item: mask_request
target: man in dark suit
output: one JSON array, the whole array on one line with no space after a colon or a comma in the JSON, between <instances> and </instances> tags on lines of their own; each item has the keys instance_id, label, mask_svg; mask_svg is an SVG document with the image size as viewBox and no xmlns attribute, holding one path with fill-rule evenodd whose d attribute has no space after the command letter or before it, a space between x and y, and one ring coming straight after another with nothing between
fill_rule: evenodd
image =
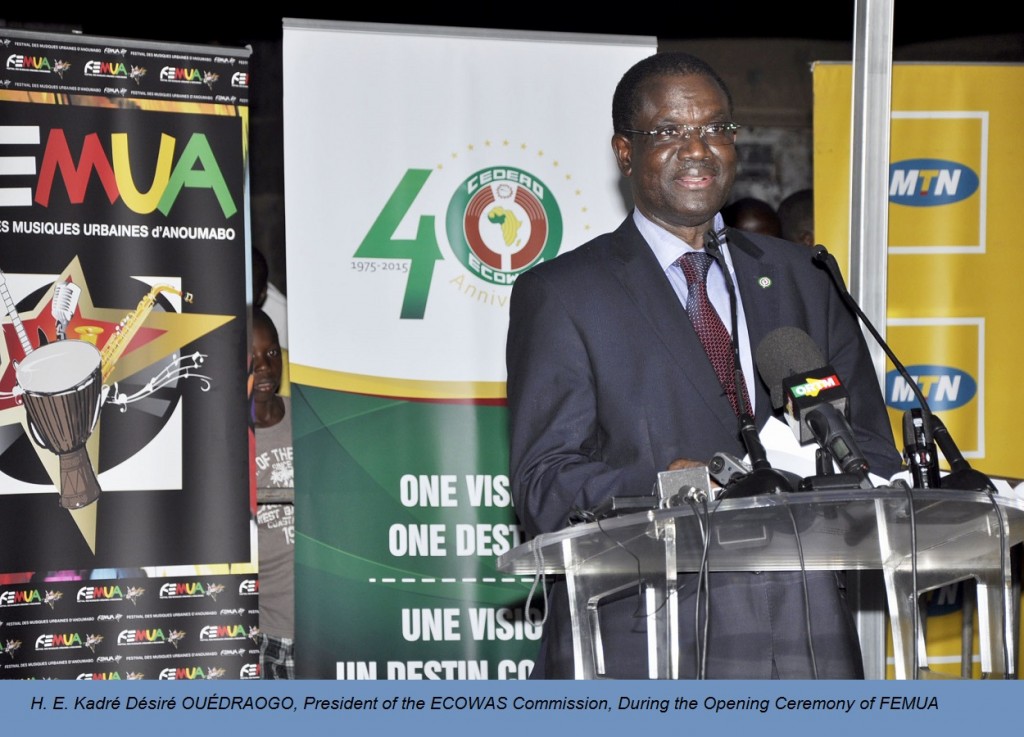
<instances>
[{"instance_id":1,"label":"man in dark suit","mask_svg":"<svg viewBox=\"0 0 1024 737\"><path fill-rule=\"evenodd\" d=\"M630 183L636 209L619 228L520 276L513 290L507 352L513 498L518 515L530 535L564 528L574 510L590 510L607 498L652 493L658 471L709 460L716 451L745 455L738 433L737 394L752 400L759 427L773 414L767 390L754 371L751 351L770 330L789 324L807 332L849 387L853 428L874 472L888 478L900 464L865 343L823 270L815 268L806 249L772 238L724 228L719 213L732 188L736 166L731 98L724 83L707 64L689 55L675 53L652 56L629 69L614 93L612 146L621 172ZM812 678L802 578L798 573L713 573L710 578L711 616L707 676L726 678ZM693 273L684 270L686 260L702 257L705 240L712 231L722 232L725 258L738 292L737 337L745 387L725 378L733 364L716 368L688 313ZM858 644L839 575L820 571L807 576L817 673L820 677L849 678L862 676ZM643 606L633 594L603 607L602 632L609 675L647 677ZM564 585L553 588L536 676L572 677L572 640ZM691 576L680 591L682 670L692 678L695 673L692 598L697 587ZM706 277L708 296L724 327L732 324L724 274L714 261Z\"/></svg>"}]
</instances>

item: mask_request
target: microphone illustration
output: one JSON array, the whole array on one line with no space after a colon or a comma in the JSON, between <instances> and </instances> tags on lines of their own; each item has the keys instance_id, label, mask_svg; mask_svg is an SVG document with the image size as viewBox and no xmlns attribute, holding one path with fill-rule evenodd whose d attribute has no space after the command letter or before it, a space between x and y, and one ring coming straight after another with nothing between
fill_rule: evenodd
<instances>
[{"instance_id":1,"label":"microphone illustration","mask_svg":"<svg viewBox=\"0 0 1024 737\"><path fill-rule=\"evenodd\" d=\"M66 339L66 329L73 316L81 294L81 288L72 282L62 282L54 285L54 293L51 302L51 312L56 322L56 339L60 341Z\"/></svg>"}]
</instances>

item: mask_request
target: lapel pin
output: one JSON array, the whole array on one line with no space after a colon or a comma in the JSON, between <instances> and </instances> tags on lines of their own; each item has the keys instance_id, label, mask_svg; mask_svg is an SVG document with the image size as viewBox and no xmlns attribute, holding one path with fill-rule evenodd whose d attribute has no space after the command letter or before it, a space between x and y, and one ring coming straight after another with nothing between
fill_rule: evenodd
<instances>
[{"instance_id":1,"label":"lapel pin","mask_svg":"<svg viewBox=\"0 0 1024 737\"><path fill-rule=\"evenodd\" d=\"M763 276L758 279L758 283L761 288L766 289L768 288L773 284L770 278L766 276Z\"/></svg>"}]
</instances>

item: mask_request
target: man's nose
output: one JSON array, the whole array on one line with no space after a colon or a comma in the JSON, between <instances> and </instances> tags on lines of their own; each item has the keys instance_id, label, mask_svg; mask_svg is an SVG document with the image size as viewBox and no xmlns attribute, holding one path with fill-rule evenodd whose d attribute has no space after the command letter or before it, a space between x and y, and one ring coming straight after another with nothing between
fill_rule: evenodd
<instances>
[{"instance_id":1,"label":"man's nose","mask_svg":"<svg viewBox=\"0 0 1024 737\"><path fill-rule=\"evenodd\" d=\"M709 146L704 142L699 129L689 131L688 136L681 138L678 148L677 156L682 159L693 159L700 160L709 157Z\"/></svg>"}]
</instances>

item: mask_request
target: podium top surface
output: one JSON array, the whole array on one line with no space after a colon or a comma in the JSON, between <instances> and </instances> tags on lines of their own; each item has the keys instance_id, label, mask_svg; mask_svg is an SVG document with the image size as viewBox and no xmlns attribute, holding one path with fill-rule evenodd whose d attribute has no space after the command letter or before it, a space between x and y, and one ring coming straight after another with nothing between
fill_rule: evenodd
<instances>
[{"instance_id":1,"label":"podium top surface","mask_svg":"<svg viewBox=\"0 0 1024 737\"><path fill-rule=\"evenodd\" d=\"M914 564L921 570L962 570L998 566L1001 551L1024 540L1024 501L976 491L877 488L777 494L708 502L706 515L689 505L625 514L541 535L499 557L498 570L519 575L560 574L579 572L651 572L673 567L680 571L698 570L704 550L703 528L711 530L707 553L710 570L876 569Z\"/></svg>"}]
</instances>

